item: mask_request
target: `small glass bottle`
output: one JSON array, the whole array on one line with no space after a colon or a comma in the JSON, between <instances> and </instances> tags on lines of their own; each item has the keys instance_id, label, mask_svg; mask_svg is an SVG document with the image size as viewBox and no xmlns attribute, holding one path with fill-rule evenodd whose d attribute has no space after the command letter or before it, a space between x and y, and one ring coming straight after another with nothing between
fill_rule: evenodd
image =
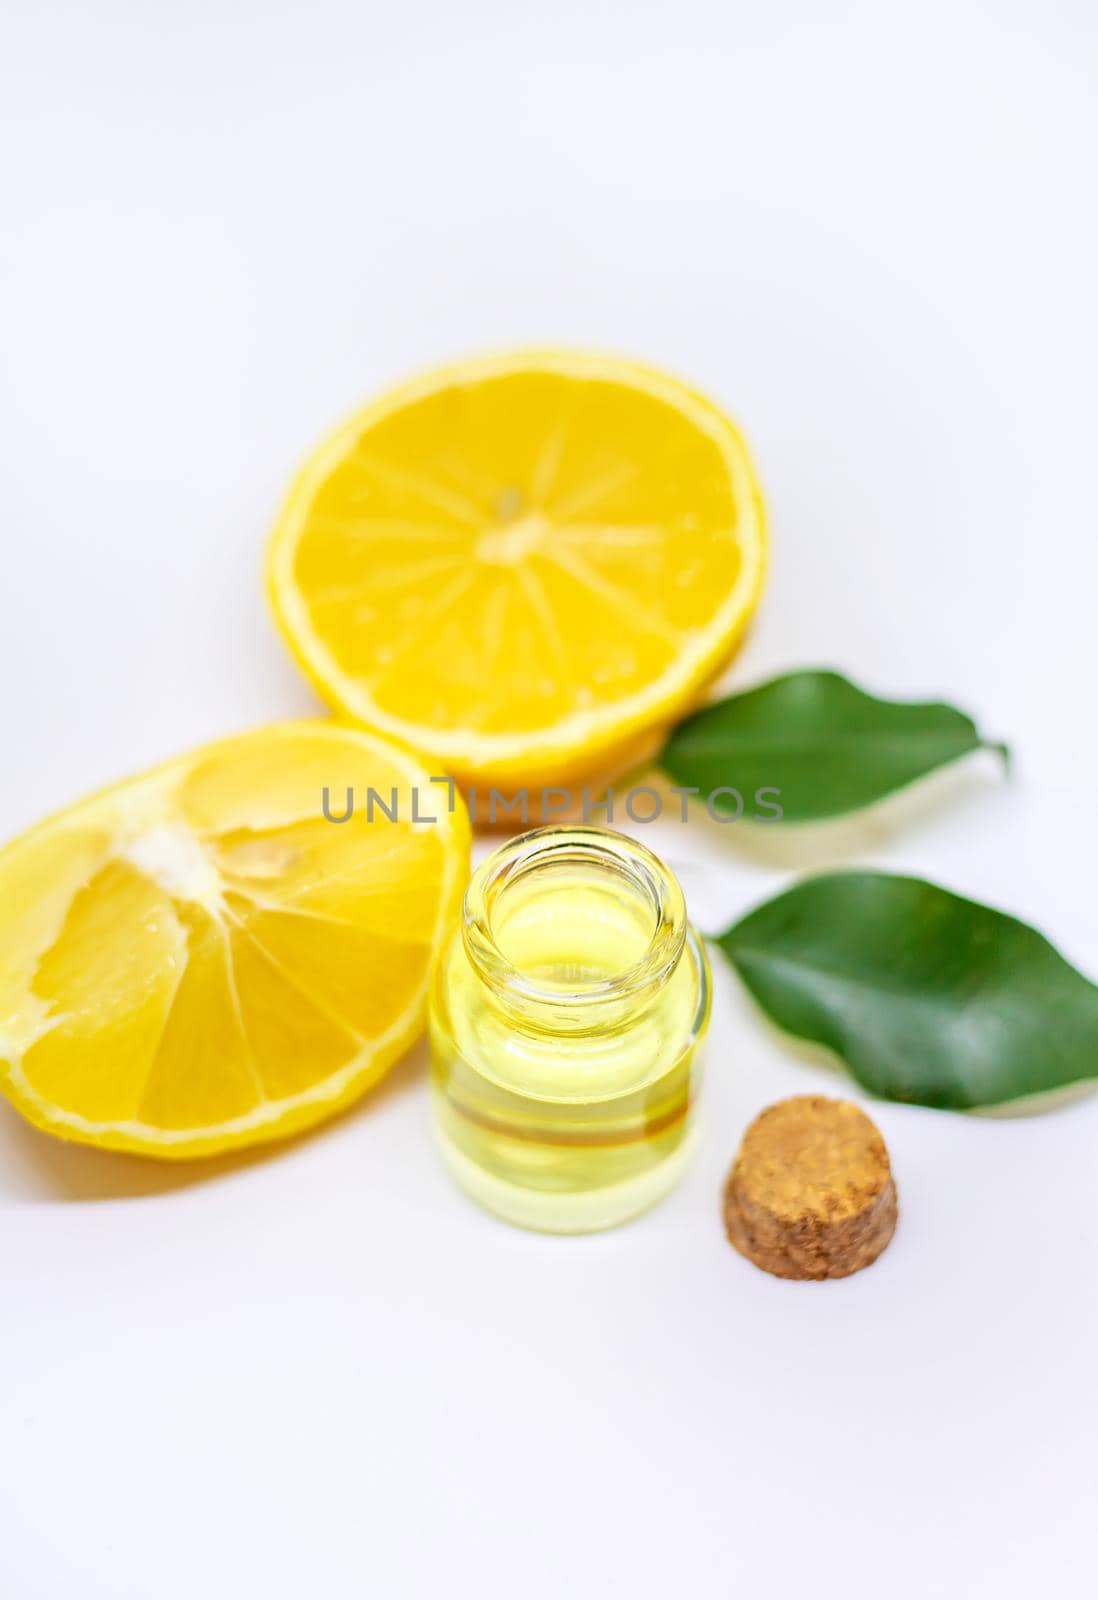
<instances>
[{"instance_id":1,"label":"small glass bottle","mask_svg":"<svg viewBox=\"0 0 1098 1600\"><path fill-rule=\"evenodd\" d=\"M705 949L687 920L682 890L652 852L624 835L589 827L549 827L509 840L476 870L465 896L462 921L440 954L433 978L430 1012L433 1105L437 1133L448 1164L460 1184L485 1207L514 1224L550 1232L586 1232L617 1225L666 1196L685 1166L698 1077L697 1051L708 1022L711 986Z\"/></svg>"}]
</instances>

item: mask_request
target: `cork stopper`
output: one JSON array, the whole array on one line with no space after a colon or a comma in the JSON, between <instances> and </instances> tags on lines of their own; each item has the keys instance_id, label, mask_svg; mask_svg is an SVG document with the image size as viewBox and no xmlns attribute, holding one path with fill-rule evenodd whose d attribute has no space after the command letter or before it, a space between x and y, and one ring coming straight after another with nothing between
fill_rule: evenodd
<instances>
[{"instance_id":1,"label":"cork stopper","mask_svg":"<svg viewBox=\"0 0 1098 1600\"><path fill-rule=\"evenodd\" d=\"M732 1246L762 1269L783 1278L820 1280L847 1276L874 1262L891 1240L897 1221L897 1200L887 1149L875 1124L854 1104L819 1096L797 1096L768 1107L749 1125L725 1187L723 1207L726 1231Z\"/></svg>"}]
</instances>

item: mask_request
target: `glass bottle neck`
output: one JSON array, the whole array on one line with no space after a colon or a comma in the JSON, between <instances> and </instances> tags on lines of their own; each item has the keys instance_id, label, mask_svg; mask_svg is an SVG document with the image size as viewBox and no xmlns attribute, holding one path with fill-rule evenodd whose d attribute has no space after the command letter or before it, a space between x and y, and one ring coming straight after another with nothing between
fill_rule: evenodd
<instances>
[{"instance_id":1,"label":"glass bottle neck","mask_svg":"<svg viewBox=\"0 0 1098 1600\"><path fill-rule=\"evenodd\" d=\"M685 906L679 884L648 849L624 835L585 826L536 829L505 844L476 871L465 895L463 929L465 950L492 1003L523 1029L565 1034L614 1031L648 1010L682 959L687 930Z\"/></svg>"}]
</instances>

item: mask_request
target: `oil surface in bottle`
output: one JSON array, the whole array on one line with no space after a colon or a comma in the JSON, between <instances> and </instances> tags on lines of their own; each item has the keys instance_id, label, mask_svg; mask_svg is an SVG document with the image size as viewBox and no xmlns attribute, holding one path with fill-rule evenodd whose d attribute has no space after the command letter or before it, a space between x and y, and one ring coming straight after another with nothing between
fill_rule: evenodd
<instances>
[{"instance_id":1,"label":"oil surface in bottle","mask_svg":"<svg viewBox=\"0 0 1098 1600\"><path fill-rule=\"evenodd\" d=\"M708 1018L708 972L703 949L687 923L679 886L652 854L628 838L594 829L542 829L506 844L478 870L466 899L465 924L452 935L436 969L431 1008L433 1104L443 1154L460 1183L484 1205L515 1223L549 1231L588 1231L624 1220L665 1195L684 1165L696 1085L697 1049Z\"/></svg>"}]
</instances>

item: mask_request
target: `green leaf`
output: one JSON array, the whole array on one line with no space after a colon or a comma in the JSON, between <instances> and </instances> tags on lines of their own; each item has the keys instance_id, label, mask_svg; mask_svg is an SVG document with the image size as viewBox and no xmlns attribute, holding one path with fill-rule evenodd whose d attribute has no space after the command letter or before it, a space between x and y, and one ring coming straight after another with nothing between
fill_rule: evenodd
<instances>
[{"instance_id":1,"label":"green leaf","mask_svg":"<svg viewBox=\"0 0 1098 1600\"><path fill-rule=\"evenodd\" d=\"M743 816L779 821L774 799L756 800L759 790L776 791L784 821L819 820L856 810L981 747L991 747L1006 755L1005 746L987 746L969 716L946 704L884 701L869 695L833 671L813 670L792 673L704 708L680 724L672 733L657 761L679 786L698 789L704 798L725 786L743 797ZM740 815L735 795L716 796L711 800L713 811Z\"/></svg>"},{"instance_id":2,"label":"green leaf","mask_svg":"<svg viewBox=\"0 0 1098 1600\"><path fill-rule=\"evenodd\" d=\"M786 1031L835 1050L866 1090L888 1099L954 1109L993 1105L1098 1076L1098 987L1079 974L1040 933L1014 918L922 880L864 871L830 873L807 879L749 913L718 941L763 1009Z\"/></svg>"}]
</instances>

